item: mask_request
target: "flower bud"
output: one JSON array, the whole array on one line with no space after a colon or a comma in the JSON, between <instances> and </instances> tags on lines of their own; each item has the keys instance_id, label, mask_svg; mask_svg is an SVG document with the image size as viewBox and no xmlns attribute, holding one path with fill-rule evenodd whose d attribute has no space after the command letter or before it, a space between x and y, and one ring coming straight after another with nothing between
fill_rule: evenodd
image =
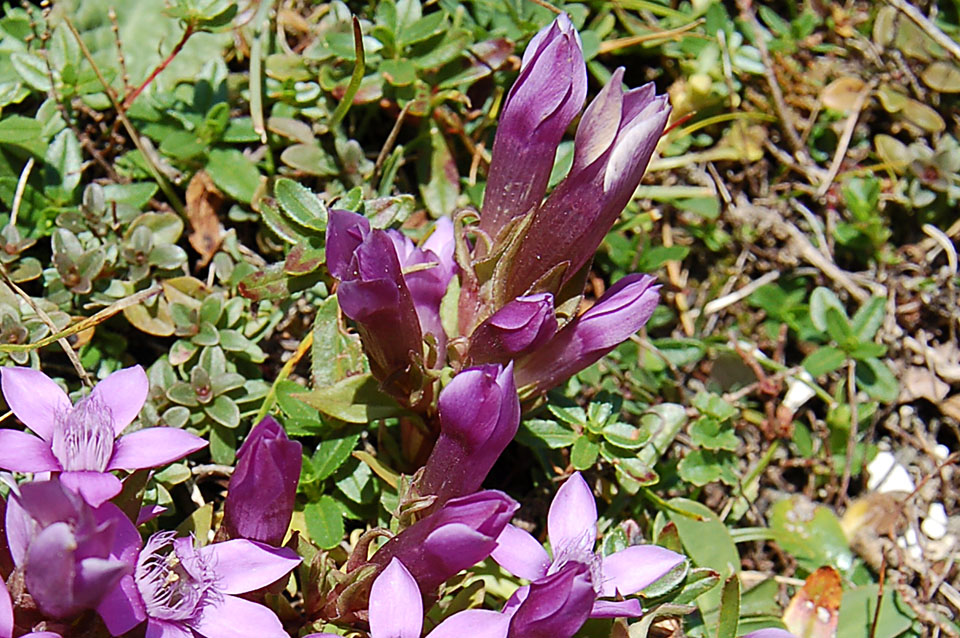
<instances>
[{"instance_id":1,"label":"flower bud","mask_svg":"<svg viewBox=\"0 0 960 638\"><path fill-rule=\"evenodd\" d=\"M422 495L436 495L435 508L452 498L472 493L478 489L500 455L515 435L519 426L520 408L513 376L513 363L503 368L498 365L486 365L461 371L440 393L438 404L441 427L441 433L425 466L418 488Z\"/></svg>"},{"instance_id":2,"label":"flower bud","mask_svg":"<svg viewBox=\"0 0 960 638\"><path fill-rule=\"evenodd\" d=\"M567 16L562 13L555 21L536 34L527 47L522 58L521 70L506 99L495 138L479 227L494 239L500 231L510 220L527 212L541 203L552 169L556 151L564 131L581 110L586 95L587 77L579 36Z\"/></svg>"},{"instance_id":3,"label":"flower bud","mask_svg":"<svg viewBox=\"0 0 960 638\"><path fill-rule=\"evenodd\" d=\"M612 286L594 305L559 332L552 340L517 364L516 382L518 386L535 385L538 391L544 391L557 385L574 374L595 362L646 324L659 301L659 285L654 285L655 279L650 275L633 274L625 277Z\"/></svg>"},{"instance_id":4,"label":"flower bud","mask_svg":"<svg viewBox=\"0 0 960 638\"><path fill-rule=\"evenodd\" d=\"M430 595L444 582L461 570L470 567L489 556L496 546L496 540L519 507L518 503L501 491L487 490L451 500L442 507L409 527L386 543L371 559L372 563L384 568L396 557L404 564L416 581L422 594Z\"/></svg>"},{"instance_id":5,"label":"flower bud","mask_svg":"<svg viewBox=\"0 0 960 638\"><path fill-rule=\"evenodd\" d=\"M10 552L17 567L23 569L26 588L43 613L56 618L67 619L86 609L94 608L122 577L131 571L131 566L121 558L125 545L140 536L134 526L117 507L109 502L93 509L77 494L64 488L58 480L22 483L19 496L11 496L6 513L6 529Z\"/></svg>"},{"instance_id":6,"label":"flower bud","mask_svg":"<svg viewBox=\"0 0 960 638\"><path fill-rule=\"evenodd\" d=\"M542 293L518 298L510 302L478 326L471 336L468 352L468 357L472 364L495 363L504 363L521 355L534 350L549 340L556 333L557 323L554 311L553 295L549 293Z\"/></svg>"},{"instance_id":7,"label":"flower bud","mask_svg":"<svg viewBox=\"0 0 960 638\"><path fill-rule=\"evenodd\" d=\"M291 519L302 462L302 450L299 442L289 440L283 428L273 417L267 416L253 428L237 453L238 461L229 483L228 493L224 506L224 518L222 523L230 538L244 538L278 546L282 543Z\"/></svg>"}]
</instances>

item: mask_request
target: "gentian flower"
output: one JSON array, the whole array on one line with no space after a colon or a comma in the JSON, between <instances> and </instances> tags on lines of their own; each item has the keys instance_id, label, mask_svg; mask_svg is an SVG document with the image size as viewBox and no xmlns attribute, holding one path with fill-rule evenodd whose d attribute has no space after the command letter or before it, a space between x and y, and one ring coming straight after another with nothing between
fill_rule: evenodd
<instances>
[{"instance_id":1,"label":"gentian flower","mask_svg":"<svg viewBox=\"0 0 960 638\"><path fill-rule=\"evenodd\" d=\"M549 293L540 293L535 295L519 297L508 303L479 325L470 336L467 358L472 364L495 363L506 363L542 346L554 336L558 325L555 313L553 295Z\"/></svg>"},{"instance_id":2,"label":"gentian flower","mask_svg":"<svg viewBox=\"0 0 960 638\"><path fill-rule=\"evenodd\" d=\"M653 83L625 92L621 88L624 69L616 69L611 79L585 111L576 133L573 165L568 175L536 210L515 257L511 260L504 287L504 301L526 293L542 277L555 268L562 267L565 271L560 281L564 283L573 278L579 270L590 262L600 244L636 190L662 134L670 112L666 96L655 96Z\"/></svg>"},{"instance_id":3,"label":"gentian flower","mask_svg":"<svg viewBox=\"0 0 960 638\"><path fill-rule=\"evenodd\" d=\"M423 595L428 597L444 582L458 572L484 560L496 546L498 538L519 507L518 503L501 491L487 490L450 500L444 506L410 526L384 544L370 559L371 563L384 568L396 557L409 569Z\"/></svg>"},{"instance_id":4,"label":"gentian flower","mask_svg":"<svg viewBox=\"0 0 960 638\"><path fill-rule=\"evenodd\" d=\"M590 569L585 565L571 561L555 572L531 584L518 589L500 612L484 610L467 610L453 615L441 622L430 634L430 638L459 638L467 635L479 638L571 638L582 626L589 616L595 595L590 578Z\"/></svg>"},{"instance_id":5,"label":"gentian flower","mask_svg":"<svg viewBox=\"0 0 960 638\"><path fill-rule=\"evenodd\" d=\"M23 483L19 488L19 494L13 493L7 505L5 520L7 542L15 565L23 570L26 588L41 610L49 616L62 619L71 617L83 610L94 608L130 569L128 563L123 560L124 549L129 542L139 542L139 533L118 507L108 503L94 509L78 495L62 486L58 480Z\"/></svg>"},{"instance_id":6,"label":"gentian flower","mask_svg":"<svg viewBox=\"0 0 960 638\"><path fill-rule=\"evenodd\" d=\"M587 78L580 37L567 16L563 14L532 38L522 57L520 74L507 95L495 138L479 227L493 240L509 221L528 212L540 204L547 187L557 148L566 129L579 113L586 97Z\"/></svg>"},{"instance_id":7,"label":"gentian flower","mask_svg":"<svg viewBox=\"0 0 960 638\"><path fill-rule=\"evenodd\" d=\"M505 528L491 557L514 575L536 582L555 573L572 561L589 567L594 599L591 617L639 616L642 612L639 602L634 599L617 602L597 599L635 594L659 579L684 561L684 556L655 545L636 545L607 556L601 556L594 551L597 537L597 508L592 492L579 473L574 473L557 492L548 512L547 528L553 555L552 560L536 539L526 532L511 525Z\"/></svg>"},{"instance_id":8,"label":"gentian flower","mask_svg":"<svg viewBox=\"0 0 960 638\"><path fill-rule=\"evenodd\" d=\"M592 364L639 330L650 318L659 301L659 285L655 285L655 278L649 275L633 274L622 278L607 290L605 294L590 308L576 318L539 349L517 362L516 371L517 385L521 387L531 385L539 391L545 391Z\"/></svg>"},{"instance_id":9,"label":"gentian flower","mask_svg":"<svg viewBox=\"0 0 960 638\"><path fill-rule=\"evenodd\" d=\"M238 461L229 483L227 496L224 505L224 517L221 524L229 538L244 538L278 546L282 543L291 519L302 465L302 448L301 443L289 440L283 428L273 417L267 416L253 428L237 453Z\"/></svg>"},{"instance_id":10,"label":"gentian flower","mask_svg":"<svg viewBox=\"0 0 960 638\"><path fill-rule=\"evenodd\" d=\"M113 636L120 636L146 620L146 638L192 638L196 635L212 638L289 638L279 619L267 607L237 596L266 586L280 579L301 562L300 557L287 548L276 548L240 538L197 548L190 537L175 538L175 532L158 532L150 537L140 550L139 538L127 548L135 553L133 574L125 576L96 609Z\"/></svg>"},{"instance_id":11,"label":"gentian flower","mask_svg":"<svg viewBox=\"0 0 960 638\"><path fill-rule=\"evenodd\" d=\"M115 470L133 470L163 466L208 445L203 439L180 429L164 427L147 428L122 436L122 432L138 415L147 397L149 383L143 368L135 366L111 374L74 405L60 387L42 372L25 367L7 367L0 370L0 382L5 400L15 415L38 436L11 429L0 429L0 468L20 472L59 472L63 485L79 493L95 508L119 493L122 485L117 477L108 472Z\"/></svg>"},{"instance_id":12,"label":"gentian flower","mask_svg":"<svg viewBox=\"0 0 960 638\"><path fill-rule=\"evenodd\" d=\"M441 391L438 402L441 433L425 466L417 488L421 494L438 496L433 507L438 507L452 498L469 494L477 490L502 452L515 435L519 426L520 408L513 376L512 363L505 368L498 365L487 365L462 371Z\"/></svg>"},{"instance_id":13,"label":"gentian flower","mask_svg":"<svg viewBox=\"0 0 960 638\"><path fill-rule=\"evenodd\" d=\"M14 628L14 612L10 595L5 582L0 577L0 638L13 638ZM40 632L31 632L20 636L20 638L61 638L59 634L52 632L42 631Z\"/></svg>"},{"instance_id":14,"label":"gentian flower","mask_svg":"<svg viewBox=\"0 0 960 638\"><path fill-rule=\"evenodd\" d=\"M798 638L788 631L776 628L766 628L768 629L763 629L752 632L741 637L742 638Z\"/></svg>"}]
</instances>

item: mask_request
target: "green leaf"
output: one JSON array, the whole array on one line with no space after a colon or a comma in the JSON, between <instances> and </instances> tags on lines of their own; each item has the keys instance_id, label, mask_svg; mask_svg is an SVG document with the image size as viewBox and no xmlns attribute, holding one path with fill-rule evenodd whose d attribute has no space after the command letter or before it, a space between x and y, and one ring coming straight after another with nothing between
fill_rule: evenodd
<instances>
[{"instance_id":1,"label":"green leaf","mask_svg":"<svg viewBox=\"0 0 960 638\"><path fill-rule=\"evenodd\" d=\"M876 583L844 590L841 603L836 635L842 638L895 638L913 634L906 634L913 624L916 618L915 614L892 587L885 588L883 597L879 596L879 588ZM877 603L880 599L879 615L877 613ZM873 632L872 627L876 627L876 633Z\"/></svg>"},{"instance_id":2,"label":"green leaf","mask_svg":"<svg viewBox=\"0 0 960 638\"><path fill-rule=\"evenodd\" d=\"M238 150L234 149L214 149L209 152L209 159L206 169L215 184L229 196L242 203L249 204L259 184L261 177L255 165Z\"/></svg>"},{"instance_id":3,"label":"green leaf","mask_svg":"<svg viewBox=\"0 0 960 638\"><path fill-rule=\"evenodd\" d=\"M183 536L192 535L195 539L197 544L201 546L206 545L209 534L212 527L214 507L214 503L207 503L192 512L177 528L177 534Z\"/></svg>"},{"instance_id":4,"label":"green leaf","mask_svg":"<svg viewBox=\"0 0 960 638\"><path fill-rule=\"evenodd\" d=\"M885 309L886 299L882 297L873 297L858 309L851 321L853 333L859 342L864 342L873 340L874 336L881 325L885 314Z\"/></svg>"},{"instance_id":5,"label":"green leaf","mask_svg":"<svg viewBox=\"0 0 960 638\"><path fill-rule=\"evenodd\" d=\"M832 565L842 572L848 573L853 563L853 556L844 533L836 516L826 507L815 505L800 496L793 496L774 503L770 511L770 526L775 535L777 541L784 550L796 558L804 570L811 571L825 564Z\"/></svg>"},{"instance_id":6,"label":"green leaf","mask_svg":"<svg viewBox=\"0 0 960 638\"><path fill-rule=\"evenodd\" d=\"M699 392L693 399L692 404L697 410L720 421L723 421L734 418L737 414L738 410L728 402L718 395L707 392Z\"/></svg>"},{"instance_id":7,"label":"green leaf","mask_svg":"<svg viewBox=\"0 0 960 638\"><path fill-rule=\"evenodd\" d=\"M540 444L552 449L570 446L579 438L576 432L551 420L539 419L528 419L521 424L518 434L518 440L528 446Z\"/></svg>"},{"instance_id":8,"label":"green leaf","mask_svg":"<svg viewBox=\"0 0 960 638\"><path fill-rule=\"evenodd\" d=\"M881 190L879 180L873 177L866 178L851 178L843 184L842 191L848 210L854 218L860 221L868 221L877 214Z\"/></svg>"},{"instance_id":9,"label":"green leaf","mask_svg":"<svg viewBox=\"0 0 960 638\"><path fill-rule=\"evenodd\" d=\"M35 119L11 114L0 121L0 143L18 146L27 150L37 157L43 157L47 147L43 133L43 124Z\"/></svg>"},{"instance_id":10,"label":"green leaf","mask_svg":"<svg viewBox=\"0 0 960 638\"><path fill-rule=\"evenodd\" d=\"M846 312L842 303L833 291L824 287L817 287L812 293L810 299L810 317L815 327L822 332L828 331L828 319L826 314L826 310L829 306L839 311L842 316L846 318Z\"/></svg>"},{"instance_id":11,"label":"green leaf","mask_svg":"<svg viewBox=\"0 0 960 638\"><path fill-rule=\"evenodd\" d=\"M456 163L447 144L445 137L436 126L431 126L430 133L431 152L424 155L418 165L420 180L419 186L421 195L428 210L436 217L450 214L454 210L459 193L459 174Z\"/></svg>"},{"instance_id":12,"label":"green leaf","mask_svg":"<svg viewBox=\"0 0 960 638\"><path fill-rule=\"evenodd\" d=\"M240 412L238 406L232 399L224 395L215 398L212 403L204 407L204 412L212 419L221 425L227 428L236 428L240 422Z\"/></svg>"},{"instance_id":13,"label":"green leaf","mask_svg":"<svg viewBox=\"0 0 960 638\"><path fill-rule=\"evenodd\" d=\"M690 425L690 435L693 442L701 447L711 450L720 449L734 451L738 449L740 442L733 429L729 424L726 425L714 418L707 416L701 416Z\"/></svg>"},{"instance_id":14,"label":"green leaf","mask_svg":"<svg viewBox=\"0 0 960 638\"><path fill-rule=\"evenodd\" d=\"M42 59L30 53L20 51L16 51L10 54L10 61L14 69L27 84L33 89L42 93L48 93L51 89L50 77L46 65Z\"/></svg>"},{"instance_id":15,"label":"green leaf","mask_svg":"<svg viewBox=\"0 0 960 638\"><path fill-rule=\"evenodd\" d=\"M322 495L317 502L307 504L304 509L304 515L310 539L322 549L331 549L339 544L344 535L344 526L341 508L330 495Z\"/></svg>"},{"instance_id":16,"label":"green leaf","mask_svg":"<svg viewBox=\"0 0 960 638\"><path fill-rule=\"evenodd\" d=\"M644 445L650 438L652 433L646 428L637 428L629 424L620 422L615 422L606 425L602 431L602 435L606 441L618 447L626 449L638 449Z\"/></svg>"},{"instance_id":17,"label":"green leaf","mask_svg":"<svg viewBox=\"0 0 960 638\"><path fill-rule=\"evenodd\" d=\"M209 433L211 458L216 463L227 465L233 465L235 460L236 442L236 430L223 427L215 423L211 428Z\"/></svg>"},{"instance_id":18,"label":"green leaf","mask_svg":"<svg viewBox=\"0 0 960 638\"><path fill-rule=\"evenodd\" d=\"M897 399L899 392L899 384L894 374L884 362L876 358L869 358L858 361L856 366L855 375L858 386L862 389L872 398L885 403L892 403Z\"/></svg>"},{"instance_id":19,"label":"green leaf","mask_svg":"<svg viewBox=\"0 0 960 638\"><path fill-rule=\"evenodd\" d=\"M352 434L342 434L322 441L316 450L311 460L315 471L315 480L322 480L333 474L350 456L352 452L356 447L360 437L358 433Z\"/></svg>"},{"instance_id":20,"label":"green leaf","mask_svg":"<svg viewBox=\"0 0 960 638\"><path fill-rule=\"evenodd\" d=\"M575 469L582 471L589 469L596 463L600 450L599 445L585 436L580 436L574 443L570 452L570 460Z\"/></svg>"},{"instance_id":21,"label":"green leaf","mask_svg":"<svg viewBox=\"0 0 960 638\"><path fill-rule=\"evenodd\" d=\"M847 354L838 348L831 346L824 346L819 348L806 357L801 365L815 378L833 371L841 367L847 361Z\"/></svg>"},{"instance_id":22,"label":"green leaf","mask_svg":"<svg viewBox=\"0 0 960 638\"><path fill-rule=\"evenodd\" d=\"M286 148L281 155L281 161L291 167L309 174L323 177L336 176L340 171L328 153L315 144L296 144Z\"/></svg>"},{"instance_id":23,"label":"green leaf","mask_svg":"<svg viewBox=\"0 0 960 638\"><path fill-rule=\"evenodd\" d=\"M740 612L740 584L738 576L735 574L726 579L721 595L720 613L717 628L717 638L736 638Z\"/></svg>"},{"instance_id":24,"label":"green leaf","mask_svg":"<svg viewBox=\"0 0 960 638\"><path fill-rule=\"evenodd\" d=\"M853 337L853 331L849 320L843 312L833 307L827 307L825 310L825 316L827 323L827 332L831 339L845 349L850 348Z\"/></svg>"},{"instance_id":25,"label":"green leaf","mask_svg":"<svg viewBox=\"0 0 960 638\"><path fill-rule=\"evenodd\" d=\"M679 475L683 480L699 487L703 486L718 480L722 471L720 465L715 462L714 456L711 452L703 450L692 450L681 460L677 467Z\"/></svg>"},{"instance_id":26,"label":"green leaf","mask_svg":"<svg viewBox=\"0 0 960 638\"><path fill-rule=\"evenodd\" d=\"M393 399L379 390L379 383L368 373L345 378L329 386L318 388L312 391L298 394L294 396L324 413L349 423L367 423L372 420L402 414L403 410Z\"/></svg>"},{"instance_id":27,"label":"green leaf","mask_svg":"<svg viewBox=\"0 0 960 638\"><path fill-rule=\"evenodd\" d=\"M71 129L67 128L60 132L51 142L45 155L45 159L48 170L48 183L59 186L63 191L68 201L72 200L73 193L80 183L83 160L79 142Z\"/></svg>"},{"instance_id":28,"label":"green leaf","mask_svg":"<svg viewBox=\"0 0 960 638\"><path fill-rule=\"evenodd\" d=\"M313 328L314 339L311 354L311 374L314 387L329 386L346 378L366 371L366 361L359 338L356 334L348 333L340 327L338 299L333 295L324 300L318 307Z\"/></svg>"},{"instance_id":29,"label":"green leaf","mask_svg":"<svg viewBox=\"0 0 960 638\"><path fill-rule=\"evenodd\" d=\"M326 231L327 221L327 209L317 196L310 190L298 183L288 178L278 178L274 186L274 194L278 203L283 211L295 222L305 227L321 232Z\"/></svg>"}]
</instances>

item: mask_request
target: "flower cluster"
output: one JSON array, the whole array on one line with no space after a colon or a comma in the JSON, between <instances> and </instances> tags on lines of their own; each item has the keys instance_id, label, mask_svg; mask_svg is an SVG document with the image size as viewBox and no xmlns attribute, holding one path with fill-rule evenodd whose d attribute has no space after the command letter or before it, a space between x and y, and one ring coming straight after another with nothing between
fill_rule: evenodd
<instances>
[{"instance_id":1,"label":"flower cluster","mask_svg":"<svg viewBox=\"0 0 960 638\"><path fill-rule=\"evenodd\" d=\"M506 99L494 143L488 179L478 225L464 226L465 214L454 223L441 218L420 247L395 231L374 229L363 215L337 210L330 212L326 243L329 271L339 280L338 299L344 314L356 323L374 375L384 389L410 408L428 412L432 376L424 372L449 364L456 371L478 365L514 363L515 380L525 395L544 392L592 363L645 325L659 300L658 287L651 276L631 275L621 280L584 312L579 314L585 278L597 248L636 189L664 129L670 110L665 96L656 96L652 84L624 92L622 67L585 110L576 133L573 165L565 179L547 196L546 191L556 152L564 131L579 114L586 96L587 78L579 36L564 14L532 39L522 59L520 75ZM441 320L441 302L456 277L459 290L457 319Z\"/></svg>"},{"instance_id":2,"label":"flower cluster","mask_svg":"<svg viewBox=\"0 0 960 638\"><path fill-rule=\"evenodd\" d=\"M48 638L69 635L75 620L88 610L96 610L110 634L120 637L144 624L147 636L169 638L222 638L245 635L281 638L288 636L276 614L248 594L281 579L302 561L291 549L270 546L280 544L289 526L300 468L300 444L289 441L277 422L268 418L252 430L240 452L241 459L231 481L224 526L231 540L198 546L197 539L159 531L144 542L137 527L157 513L154 507L135 508L129 515L110 499L119 500L125 484L114 472L160 467L207 446L204 439L179 428L157 427L122 433L137 417L147 397L148 381L143 369L138 366L114 372L74 404L55 382L38 370L5 367L0 373L4 398L14 414L36 435L10 428L0 429L0 468L38 476L13 486L7 502L0 501L4 514L2 530L14 571L9 579L24 590L14 605L4 579L0 577L0 638L8 638L28 628L27 637Z\"/></svg>"}]
</instances>

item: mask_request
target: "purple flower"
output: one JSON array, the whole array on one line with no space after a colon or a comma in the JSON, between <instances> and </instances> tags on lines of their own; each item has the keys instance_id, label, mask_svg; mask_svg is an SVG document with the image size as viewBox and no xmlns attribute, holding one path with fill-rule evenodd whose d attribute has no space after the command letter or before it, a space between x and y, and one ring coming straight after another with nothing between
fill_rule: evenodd
<instances>
[{"instance_id":1,"label":"purple flower","mask_svg":"<svg viewBox=\"0 0 960 638\"><path fill-rule=\"evenodd\" d=\"M473 364L494 363L504 363L536 349L553 337L557 329L553 295L548 292L528 296L520 297L508 303L479 325L471 334L467 357Z\"/></svg>"},{"instance_id":2,"label":"purple flower","mask_svg":"<svg viewBox=\"0 0 960 638\"><path fill-rule=\"evenodd\" d=\"M279 619L267 607L237 596L260 588L279 580L302 561L293 551L285 548L275 548L249 540L237 539L196 548L192 538L175 538L175 532L160 532L151 536L141 550L139 538L127 548L136 552L134 573L124 577L97 608L111 634L118 637L146 620L146 638L192 638L196 634L209 638L235 638L251 636L266 638L289 638Z\"/></svg>"},{"instance_id":3,"label":"purple flower","mask_svg":"<svg viewBox=\"0 0 960 638\"><path fill-rule=\"evenodd\" d=\"M0 468L20 472L61 472L60 478L65 486L79 493L94 507L119 494L122 485L117 477L108 472L115 470L133 470L161 466L183 457L207 445L206 441L181 429L161 427L143 429L120 437L122 431L136 418L146 399L149 387L146 375L140 365L115 372L96 385L90 394L73 405L62 389L41 371L20 367L3 368L0 382L6 402L15 415L38 436L11 429L0 429Z\"/></svg>"},{"instance_id":4,"label":"purple flower","mask_svg":"<svg viewBox=\"0 0 960 638\"><path fill-rule=\"evenodd\" d=\"M0 578L0 638L13 638L14 628L14 616L11 598L5 582ZM20 638L61 638L59 634L52 632L43 631L41 632L31 632L20 636Z\"/></svg>"},{"instance_id":5,"label":"purple flower","mask_svg":"<svg viewBox=\"0 0 960 638\"><path fill-rule=\"evenodd\" d=\"M403 272L403 278L411 294L419 321L421 331L424 335L432 334L437 342L437 349L441 354L445 352L447 339L440 317L440 304L451 280L458 270L454 261L454 242L453 225L449 218L441 218L436 221L431 234L421 247L417 247L409 238L395 230L386 231L392 240Z\"/></svg>"},{"instance_id":6,"label":"purple flower","mask_svg":"<svg viewBox=\"0 0 960 638\"><path fill-rule=\"evenodd\" d=\"M422 333L414 300L404 278L394 241L386 231L370 230L369 221L361 215L341 210L332 210L329 217L326 244L328 269L340 282L337 293L339 305L345 314L356 322L373 374L390 393L404 399L420 388L413 371L422 367Z\"/></svg>"},{"instance_id":7,"label":"purple flower","mask_svg":"<svg viewBox=\"0 0 960 638\"><path fill-rule=\"evenodd\" d=\"M601 556L595 553L597 512L593 494L579 473L574 473L558 491L549 509L547 528L553 555L552 560L539 542L528 533L513 526L508 526L498 539L498 545L491 555L496 562L515 575L536 582L555 573L571 562L589 566L594 592L592 617L640 616L641 612L639 601L634 599L620 602L595 600L620 595L627 596L637 593L660 578L685 560L681 555L656 545L642 545L632 546L608 556Z\"/></svg>"},{"instance_id":8,"label":"purple flower","mask_svg":"<svg viewBox=\"0 0 960 638\"><path fill-rule=\"evenodd\" d=\"M742 638L798 638L788 631L776 628L769 628L767 629L763 629L752 632L741 637Z\"/></svg>"},{"instance_id":9,"label":"purple flower","mask_svg":"<svg viewBox=\"0 0 960 638\"><path fill-rule=\"evenodd\" d=\"M494 239L508 222L538 206L543 198L553 166L556 150L565 130L581 110L586 95L587 83L586 70L579 36L567 16L562 13L554 22L537 33L527 46L522 59L521 70L506 99L497 129L479 227Z\"/></svg>"},{"instance_id":10,"label":"purple flower","mask_svg":"<svg viewBox=\"0 0 960 638\"><path fill-rule=\"evenodd\" d=\"M41 610L47 615L58 618L68 618L85 609L93 609L129 570L129 565L123 559L124 548L129 542L139 542L139 535L134 526L117 507L109 503L93 508L78 495L62 486L58 480L24 483L19 488L19 495L13 493L7 505L5 521L8 545L15 564L23 570L26 588Z\"/></svg>"},{"instance_id":11,"label":"purple flower","mask_svg":"<svg viewBox=\"0 0 960 638\"><path fill-rule=\"evenodd\" d=\"M273 417L267 416L253 428L237 453L238 461L230 480L224 507L224 518L222 524L230 538L244 538L278 546L282 543L291 519L302 465L302 448L300 443L289 440L283 428Z\"/></svg>"},{"instance_id":12,"label":"purple flower","mask_svg":"<svg viewBox=\"0 0 960 638\"><path fill-rule=\"evenodd\" d=\"M371 559L371 563L384 568L395 558L407 566L423 595L429 596L444 582L458 572L484 560L496 546L498 537L519 507L513 499L499 491L488 490L475 493L448 501L445 505L398 534L381 547Z\"/></svg>"},{"instance_id":13,"label":"purple flower","mask_svg":"<svg viewBox=\"0 0 960 638\"><path fill-rule=\"evenodd\" d=\"M636 190L663 131L670 111L666 96L655 96L652 83L625 93L621 87L624 68L619 68L584 113L576 133L573 165L569 174L537 209L515 257L510 265L503 291L505 301L525 293L542 277L555 268L564 267L562 282L568 281L591 260L598 246Z\"/></svg>"},{"instance_id":14,"label":"purple flower","mask_svg":"<svg viewBox=\"0 0 960 638\"><path fill-rule=\"evenodd\" d=\"M538 391L545 391L592 364L640 329L649 319L659 301L659 287L651 275L632 274L621 279L608 290L593 306L564 327L552 340L516 364L516 380L519 387L534 385Z\"/></svg>"},{"instance_id":15,"label":"purple flower","mask_svg":"<svg viewBox=\"0 0 960 638\"><path fill-rule=\"evenodd\" d=\"M586 565L571 562L549 575L529 585L519 588L500 612L481 610L470 610L457 613L445 620L430 634L430 638L458 638L465 635L486 638L571 638L589 617L595 596L590 577L590 570Z\"/></svg>"},{"instance_id":16,"label":"purple flower","mask_svg":"<svg viewBox=\"0 0 960 638\"><path fill-rule=\"evenodd\" d=\"M417 487L422 495L437 495L435 508L452 498L472 493L478 489L502 452L515 435L519 426L520 408L513 376L513 363L503 368L498 365L487 365L460 371L439 395L438 406L441 427L441 433L425 466Z\"/></svg>"}]
</instances>

